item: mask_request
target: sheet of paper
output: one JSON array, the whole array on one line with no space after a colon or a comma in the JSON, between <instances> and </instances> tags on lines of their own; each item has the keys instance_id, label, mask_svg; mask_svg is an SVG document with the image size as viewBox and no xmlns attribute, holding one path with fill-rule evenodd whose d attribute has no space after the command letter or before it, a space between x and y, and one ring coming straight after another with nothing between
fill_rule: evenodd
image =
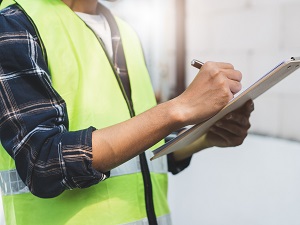
<instances>
[{"instance_id":1,"label":"sheet of paper","mask_svg":"<svg viewBox=\"0 0 300 225\"><path fill-rule=\"evenodd\" d=\"M231 100L224 108L211 118L200 124L193 126L188 130L182 134L168 142L164 145L153 151L154 155L151 160L181 149L191 144L208 131L209 128L219 120L232 111L237 109L246 103L250 99L254 100L290 74L292 73L300 67L300 57L293 57L290 59L284 61L275 67L269 72L254 83L249 87L240 93Z\"/></svg>"}]
</instances>

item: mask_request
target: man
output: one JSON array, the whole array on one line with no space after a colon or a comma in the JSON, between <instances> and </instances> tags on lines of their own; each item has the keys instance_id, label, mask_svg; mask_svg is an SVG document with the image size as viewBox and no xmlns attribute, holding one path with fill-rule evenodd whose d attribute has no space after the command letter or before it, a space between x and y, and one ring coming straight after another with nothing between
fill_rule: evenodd
<instances>
[{"instance_id":1,"label":"man","mask_svg":"<svg viewBox=\"0 0 300 225\"><path fill-rule=\"evenodd\" d=\"M0 137L5 150L1 150L0 183L2 190L6 224L171 224L167 199L167 170L176 173L187 167L193 154L203 149L214 146L236 146L242 143L250 126L249 121L250 114L253 110L253 103L249 102L240 109L233 112L220 121L191 147L150 162L151 150L161 145L161 140L169 134L187 125L201 123L224 107L242 87L240 83L242 76L231 64L211 62L205 63L194 80L184 93L169 101L156 106L155 100L138 39L130 27L118 18L114 18L97 0L3 0L1 7L10 6L3 10L0 16L0 74L1 112Z\"/></svg>"}]
</instances>

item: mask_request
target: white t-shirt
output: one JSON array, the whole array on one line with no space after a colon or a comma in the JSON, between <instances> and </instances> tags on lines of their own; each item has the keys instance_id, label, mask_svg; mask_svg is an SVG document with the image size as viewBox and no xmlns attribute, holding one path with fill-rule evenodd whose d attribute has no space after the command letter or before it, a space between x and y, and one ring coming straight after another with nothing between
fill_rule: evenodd
<instances>
[{"instance_id":1,"label":"white t-shirt","mask_svg":"<svg viewBox=\"0 0 300 225\"><path fill-rule=\"evenodd\" d=\"M112 45L111 32L110 27L105 17L101 14L97 15L94 15L78 12L75 13L100 37L105 46L106 50L108 54L111 59L113 58L113 52Z\"/></svg>"}]
</instances>

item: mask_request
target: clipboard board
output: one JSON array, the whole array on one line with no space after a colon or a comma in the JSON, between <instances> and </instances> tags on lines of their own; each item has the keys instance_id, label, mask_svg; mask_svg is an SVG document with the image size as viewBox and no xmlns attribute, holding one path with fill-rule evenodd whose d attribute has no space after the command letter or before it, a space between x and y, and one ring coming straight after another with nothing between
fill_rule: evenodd
<instances>
[{"instance_id":1,"label":"clipboard board","mask_svg":"<svg viewBox=\"0 0 300 225\"><path fill-rule=\"evenodd\" d=\"M150 159L152 160L181 149L191 144L207 132L209 128L215 124L219 120L229 113L237 109L245 104L250 99L254 100L282 80L295 71L300 68L300 57L293 57L280 63L276 66L270 71L255 82L246 89L233 98L225 107L216 114L209 119L199 124L193 126L189 129L180 135L166 143L160 147L153 151L154 156Z\"/></svg>"}]
</instances>

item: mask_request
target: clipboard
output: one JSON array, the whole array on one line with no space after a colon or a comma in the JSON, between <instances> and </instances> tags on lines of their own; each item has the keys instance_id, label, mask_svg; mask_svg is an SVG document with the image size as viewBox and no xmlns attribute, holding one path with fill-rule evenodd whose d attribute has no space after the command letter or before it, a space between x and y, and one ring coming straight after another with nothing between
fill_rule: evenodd
<instances>
[{"instance_id":1,"label":"clipboard","mask_svg":"<svg viewBox=\"0 0 300 225\"><path fill-rule=\"evenodd\" d=\"M250 99L254 100L282 80L295 71L300 68L300 57L293 57L280 63L276 66L270 71L255 82L246 89L233 98L225 107L216 114L209 119L199 124L193 126L189 129L180 135L153 151L154 156L150 159L152 160L181 149L191 144L207 132L209 128L215 124L219 120L229 113L237 109L245 104Z\"/></svg>"}]
</instances>

